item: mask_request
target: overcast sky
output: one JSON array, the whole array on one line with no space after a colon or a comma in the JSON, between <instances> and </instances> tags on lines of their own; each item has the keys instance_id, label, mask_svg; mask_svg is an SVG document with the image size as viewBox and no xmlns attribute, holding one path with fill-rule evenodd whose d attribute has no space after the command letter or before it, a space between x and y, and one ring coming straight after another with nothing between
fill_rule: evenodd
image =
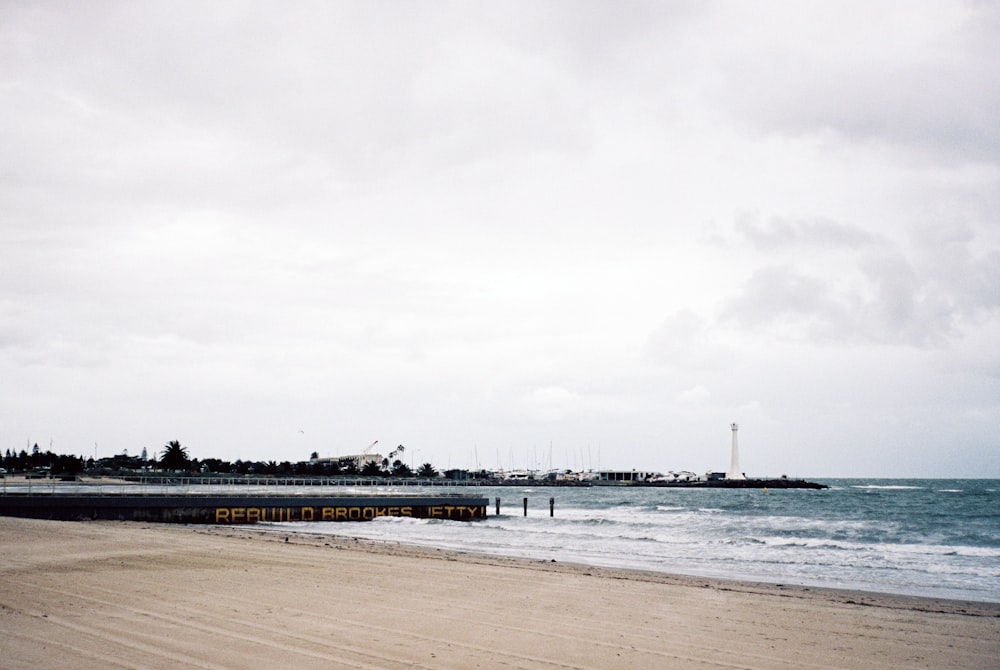
<instances>
[{"instance_id":1,"label":"overcast sky","mask_svg":"<svg viewBox=\"0 0 1000 670\"><path fill-rule=\"evenodd\" d=\"M39 447L87 456L157 452L176 438L197 458L292 461L404 444L414 465L725 470L729 463L730 422L739 422L742 467L750 476L1000 476L1000 5L986 2L857 2L59 3L3 2L0 11L0 450Z\"/></svg>"}]
</instances>

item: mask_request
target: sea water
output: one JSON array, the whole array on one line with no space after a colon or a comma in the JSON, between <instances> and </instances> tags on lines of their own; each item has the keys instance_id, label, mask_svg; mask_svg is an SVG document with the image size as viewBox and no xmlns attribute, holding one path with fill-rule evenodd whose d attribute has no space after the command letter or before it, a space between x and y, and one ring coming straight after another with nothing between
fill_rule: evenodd
<instances>
[{"instance_id":1,"label":"sea water","mask_svg":"<svg viewBox=\"0 0 1000 670\"><path fill-rule=\"evenodd\" d=\"M385 517L366 523L302 523L308 531L492 554L711 577L864 590L878 592L1000 602L1000 480L818 480L831 488L820 490L594 487L475 487L461 491L490 498L487 520L470 522ZM410 486L393 492L441 493L441 487L416 490ZM501 514L495 517L494 500L501 498ZM550 516L549 499L554 497L554 516ZM527 517L523 510L523 498L529 501Z\"/></svg>"}]
</instances>

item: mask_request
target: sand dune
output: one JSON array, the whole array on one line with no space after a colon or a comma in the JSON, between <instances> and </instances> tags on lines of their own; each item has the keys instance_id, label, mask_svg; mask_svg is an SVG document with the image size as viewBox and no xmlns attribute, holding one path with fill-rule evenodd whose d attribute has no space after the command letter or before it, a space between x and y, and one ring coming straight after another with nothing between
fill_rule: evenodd
<instances>
[{"instance_id":1,"label":"sand dune","mask_svg":"<svg viewBox=\"0 0 1000 670\"><path fill-rule=\"evenodd\" d=\"M262 532L256 529L104 522L76 523L0 518L0 668L671 668L865 668L869 667L1000 668L1000 605L744 583L488 557L296 533Z\"/></svg>"}]
</instances>

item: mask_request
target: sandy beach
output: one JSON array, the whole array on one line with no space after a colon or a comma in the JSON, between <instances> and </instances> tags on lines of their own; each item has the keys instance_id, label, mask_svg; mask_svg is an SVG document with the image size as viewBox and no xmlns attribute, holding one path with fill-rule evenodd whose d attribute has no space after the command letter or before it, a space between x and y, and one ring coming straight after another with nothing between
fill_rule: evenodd
<instances>
[{"instance_id":1,"label":"sandy beach","mask_svg":"<svg viewBox=\"0 0 1000 670\"><path fill-rule=\"evenodd\" d=\"M258 529L106 522L71 523L0 517L0 668L554 668L921 668L1000 668L1000 605L717 580L482 556L302 533L278 533Z\"/></svg>"}]
</instances>

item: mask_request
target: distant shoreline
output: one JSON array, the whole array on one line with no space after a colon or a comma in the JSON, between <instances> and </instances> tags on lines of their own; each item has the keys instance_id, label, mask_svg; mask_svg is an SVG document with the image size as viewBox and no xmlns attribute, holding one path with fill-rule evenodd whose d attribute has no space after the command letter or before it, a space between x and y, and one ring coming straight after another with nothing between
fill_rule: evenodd
<instances>
[{"instance_id":1,"label":"distant shoreline","mask_svg":"<svg viewBox=\"0 0 1000 670\"><path fill-rule=\"evenodd\" d=\"M829 485L803 480L779 479L745 479L743 480L715 480L688 482L641 482L632 484L633 486L646 487L697 488L770 489L828 489Z\"/></svg>"},{"instance_id":2,"label":"distant shoreline","mask_svg":"<svg viewBox=\"0 0 1000 670\"><path fill-rule=\"evenodd\" d=\"M353 486L508 487L542 486L551 487L658 487L662 488L813 489L828 489L828 485L800 479L777 478L773 479L748 478L740 480L720 479L709 480L647 481L613 481L540 479L478 479L456 480L416 478L388 478L344 475L326 477L312 476L298 476L254 477L215 475L177 476L156 474L151 476L127 475L106 477L80 476L26 477L22 475L8 475L0 478L11 484L38 485L55 482L95 484L182 484L196 486L220 485L253 486L264 483L270 486Z\"/></svg>"}]
</instances>

